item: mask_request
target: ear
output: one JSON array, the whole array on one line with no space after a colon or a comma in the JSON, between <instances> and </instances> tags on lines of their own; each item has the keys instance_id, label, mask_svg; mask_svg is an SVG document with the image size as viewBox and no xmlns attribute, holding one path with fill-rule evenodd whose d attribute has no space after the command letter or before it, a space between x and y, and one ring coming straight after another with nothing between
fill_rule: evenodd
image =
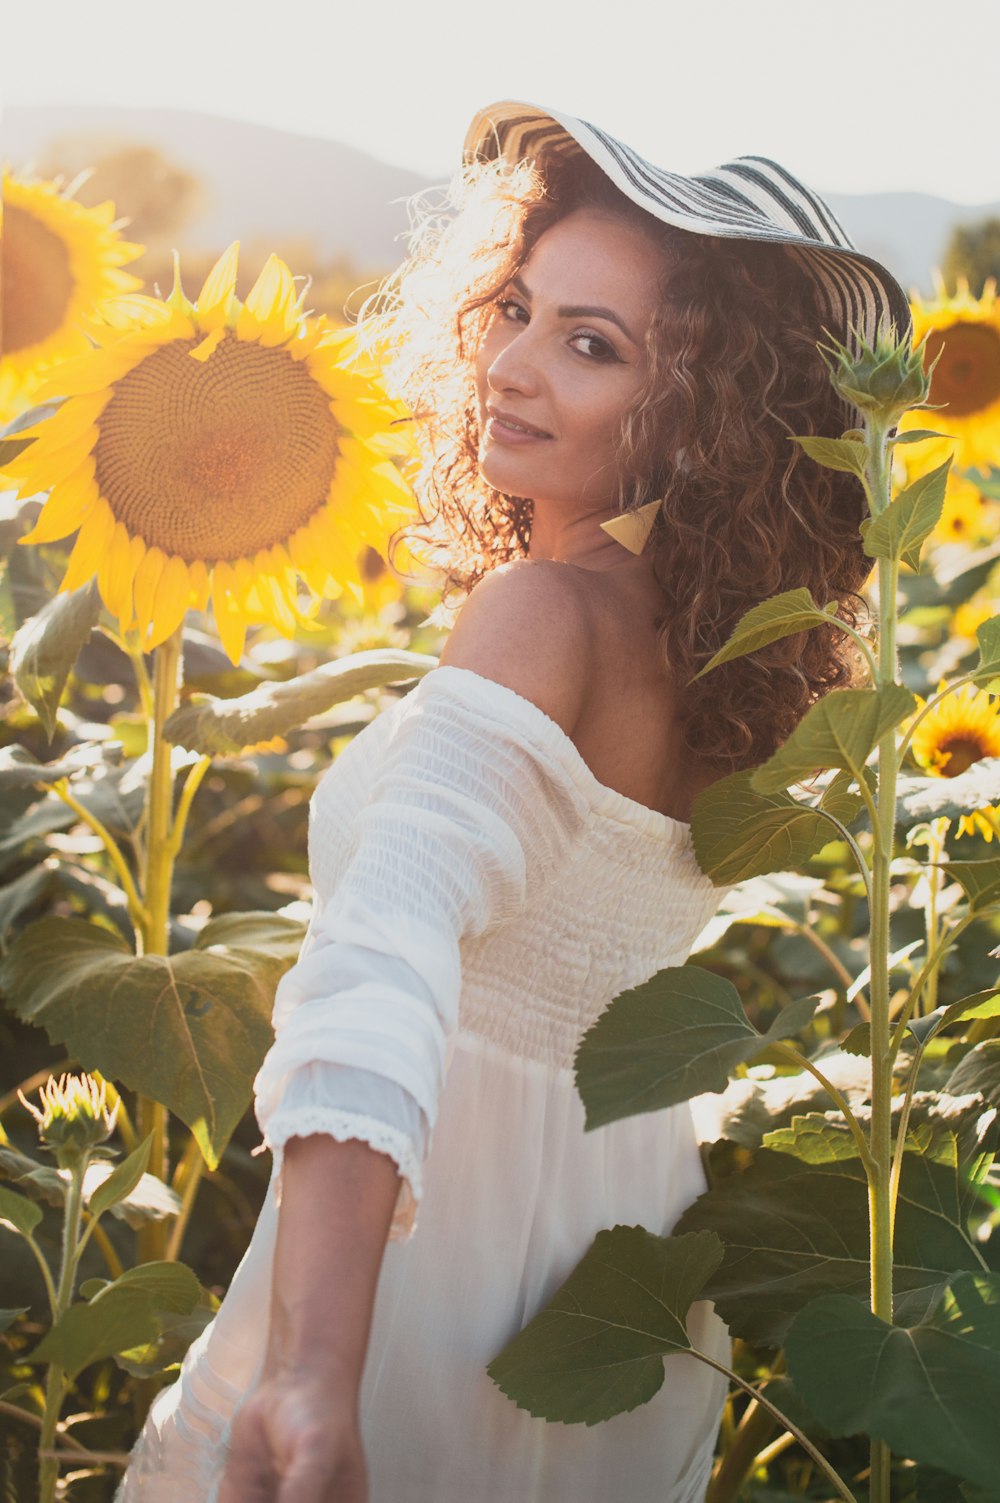
<instances>
[{"instance_id":1,"label":"ear","mask_svg":"<svg viewBox=\"0 0 1000 1503\"><path fill-rule=\"evenodd\" d=\"M661 504L660 497L635 509L598 525L631 552L641 555Z\"/></svg>"}]
</instances>

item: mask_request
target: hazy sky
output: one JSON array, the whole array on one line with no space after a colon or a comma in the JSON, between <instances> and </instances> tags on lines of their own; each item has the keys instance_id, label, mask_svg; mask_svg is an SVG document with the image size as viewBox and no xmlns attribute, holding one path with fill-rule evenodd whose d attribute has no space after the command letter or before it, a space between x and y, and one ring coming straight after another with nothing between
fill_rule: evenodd
<instances>
[{"instance_id":1,"label":"hazy sky","mask_svg":"<svg viewBox=\"0 0 1000 1503\"><path fill-rule=\"evenodd\" d=\"M97 103L191 108L343 141L442 181L456 166L466 126L477 108L502 98L521 99L593 120L662 166L691 172L749 152L773 156L821 191L921 190L970 204L1000 200L1000 48L997 37L1000 0L612 0L282 0L174 0L152 7L139 0L45 0L42 4L9 3L3 7L4 98L8 104Z\"/></svg>"}]
</instances>

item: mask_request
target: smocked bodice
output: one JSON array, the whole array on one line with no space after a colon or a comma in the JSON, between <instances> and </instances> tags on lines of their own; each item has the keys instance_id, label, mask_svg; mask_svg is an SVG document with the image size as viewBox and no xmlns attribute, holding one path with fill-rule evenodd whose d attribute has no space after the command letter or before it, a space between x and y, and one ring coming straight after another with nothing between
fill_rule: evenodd
<instances>
[{"instance_id":1,"label":"smocked bodice","mask_svg":"<svg viewBox=\"0 0 1000 1503\"><path fill-rule=\"evenodd\" d=\"M580 822L580 834L556 865L534 864L526 851L526 902L512 918L497 917L481 934L463 938L460 1027L512 1053L558 1068L570 1068L578 1042L612 998L666 966L682 963L725 894L699 869L688 824L650 809L599 782L569 736L535 704L504 685L466 669L445 665L431 671L438 684L458 687L480 717L494 717L506 740L512 731L546 761L549 776ZM311 804L309 850L317 908L321 908L350 864L357 848L358 818L381 767L382 755L410 695L405 695L380 713L350 742L318 784Z\"/></svg>"}]
</instances>

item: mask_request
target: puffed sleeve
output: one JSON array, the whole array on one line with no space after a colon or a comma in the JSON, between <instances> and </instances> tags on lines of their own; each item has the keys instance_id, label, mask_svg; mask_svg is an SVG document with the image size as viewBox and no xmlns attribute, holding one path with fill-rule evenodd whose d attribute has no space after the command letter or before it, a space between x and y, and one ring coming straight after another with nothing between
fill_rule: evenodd
<instances>
[{"instance_id":1,"label":"puffed sleeve","mask_svg":"<svg viewBox=\"0 0 1000 1503\"><path fill-rule=\"evenodd\" d=\"M459 1015L462 941L517 916L533 887L564 860L584 830L587 799L566 765L566 735L534 703L476 673L448 665L427 673L401 707L358 821L356 851L332 893L315 911L300 957L278 986L273 1016L275 1039L254 1082L255 1110L265 1143L275 1155L275 1178L279 1199L281 1153L289 1137L319 1132L364 1140L395 1158L402 1179L389 1237L412 1236L422 1190L420 1166L431 1149L433 1129Z\"/></svg>"}]
</instances>

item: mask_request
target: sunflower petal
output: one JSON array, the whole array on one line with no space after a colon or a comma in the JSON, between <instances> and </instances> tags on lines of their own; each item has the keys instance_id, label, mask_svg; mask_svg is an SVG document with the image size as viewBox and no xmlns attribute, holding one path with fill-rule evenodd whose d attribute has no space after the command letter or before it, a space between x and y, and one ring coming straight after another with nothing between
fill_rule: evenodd
<instances>
[{"instance_id":1,"label":"sunflower petal","mask_svg":"<svg viewBox=\"0 0 1000 1503\"><path fill-rule=\"evenodd\" d=\"M31 487L37 490L50 489L60 480L72 472L92 451L98 437L98 429L93 428L59 448L46 449L40 437L4 465L4 473L20 482L17 488L20 495L27 495Z\"/></svg>"},{"instance_id":2,"label":"sunflower petal","mask_svg":"<svg viewBox=\"0 0 1000 1503\"><path fill-rule=\"evenodd\" d=\"M225 336L226 331L224 326L218 326L202 339L195 348L191 349L188 353L190 357L203 363L207 362Z\"/></svg>"},{"instance_id":3,"label":"sunflower petal","mask_svg":"<svg viewBox=\"0 0 1000 1503\"><path fill-rule=\"evenodd\" d=\"M235 579L231 566L223 560L214 566L212 577L212 607L221 642L228 657L234 665L238 664L243 654L247 625L246 619L239 603L234 597Z\"/></svg>"},{"instance_id":4,"label":"sunflower petal","mask_svg":"<svg viewBox=\"0 0 1000 1503\"><path fill-rule=\"evenodd\" d=\"M106 503L100 498L82 524L69 559L66 573L59 587L61 592L70 591L85 583L95 575L111 543L115 528L115 519Z\"/></svg>"},{"instance_id":5,"label":"sunflower petal","mask_svg":"<svg viewBox=\"0 0 1000 1503\"><path fill-rule=\"evenodd\" d=\"M138 327L146 330L157 329L171 322L172 310L159 300L141 293L130 293L110 299L100 306L99 315L88 322L125 332L132 332Z\"/></svg>"},{"instance_id":6,"label":"sunflower petal","mask_svg":"<svg viewBox=\"0 0 1000 1503\"><path fill-rule=\"evenodd\" d=\"M296 623L295 618L283 590L274 576L258 569L255 581L257 597L268 622L284 635L294 634Z\"/></svg>"},{"instance_id":7,"label":"sunflower petal","mask_svg":"<svg viewBox=\"0 0 1000 1503\"><path fill-rule=\"evenodd\" d=\"M135 366L149 352L150 346L148 339L135 340L126 336L108 346L95 348L84 354L59 362L58 366L44 378L38 389L39 397L46 400L62 396L69 397L89 394L110 386Z\"/></svg>"},{"instance_id":8,"label":"sunflower petal","mask_svg":"<svg viewBox=\"0 0 1000 1503\"><path fill-rule=\"evenodd\" d=\"M135 624L144 639L154 615L156 588L167 561L166 555L158 547L148 548L137 568L134 585L134 600Z\"/></svg>"},{"instance_id":9,"label":"sunflower petal","mask_svg":"<svg viewBox=\"0 0 1000 1503\"><path fill-rule=\"evenodd\" d=\"M157 582L154 597L154 608L148 645L149 649L157 647L176 631L181 624L188 608L190 589L187 563L176 556L169 556Z\"/></svg>"},{"instance_id":10,"label":"sunflower petal","mask_svg":"<svg viewBox=\"0 0 1000 1503\"><path fill-rule=\"evenodd\" d=\"M235 300L235 290L239 250L239 241L234 241L218 259L206 277L196 302L199 326L204 334L225 325Z\"/></svg>"},{"instance_id":11,"label":"sunflower petal","mask_svg":"<svg viewBox=\"0 0 1000 1503\"><path fill-rule=\"evenodd\" d=\"M136 573L145 556L146 548L144 540L137 536L132 536L129 543L129 557L127 567L129 581L127 591L127 613L119 616L119 624L122 634L131 629L135 622L134 611L134 585Z\"/></svg>"},{"instance_id":12,"label":"sunflower petal","mask_svg":"<svg viewBox=\"0 0 1000 1503\"><path fill-rule=\"evenodd\" d=\"M20 544L52 542L63 538L76 531L98 500L98 493L94 484L95 464L93 458L88 458L80 467L53 487L33 529L18 540Z\"/></svg>"},{"instance_id":13,"label":"sunflower petal","mask_svg":"<svg viewBox=\"0 0 1000 1503\"><path fill-rule=\"evenodd\" d=\"M36 445L44 440L50 449L60 448L78 438L92 426L106 406L112 394L109 388L82 396L72 397L63 402L57 411L35 426Z\"/></svg>"},{"instance_id":14,"label":"sunflower petal","mask_svg":"<svg viewBox=\"0 0 1000 1503\"><path fill-rule=\"evenodd\" d=\"M255 337L261 326L267 326L277 318L284 324L284 312L293 305L295 300L295 287L290 270L283 260L273 253L267 259L245 301L237 326L237 334L242 337Z\"/></svg>"},{"instance_id":15,"label":"sunflower petal","mask_svg":"<svg viewBox=\"0 0 1000 1503\"><path fill-rule=\"evenodd\" d=\"M133 612L132 605L132 592L134 571L131 565L132 558L129 533L123 523L116 522L110 545L100 562L97 575L99 591L102 599L110 612L121 621L131 622Z\"/></svg>"}]
</instances>

